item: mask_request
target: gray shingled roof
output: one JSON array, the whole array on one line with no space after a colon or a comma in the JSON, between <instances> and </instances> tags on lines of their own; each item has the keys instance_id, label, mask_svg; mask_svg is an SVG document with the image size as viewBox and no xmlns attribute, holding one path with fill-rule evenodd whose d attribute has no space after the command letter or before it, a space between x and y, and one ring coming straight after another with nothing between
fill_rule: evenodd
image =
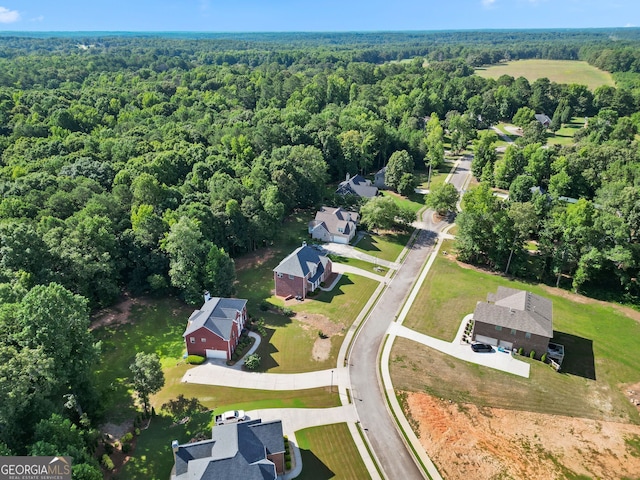
<instances>
[{"instance_id":1,"label":"gray shingled roof","mask_svg":"<svg viewBox=\"0 0 640 480\"><path fill-rule=\"evenodd\" d=\"M378 188L372 185L371 182L360 175L355 175L350 178L340 183L336 191L336 193L344 195L348 194L352 194L367 198L371 198L377 195L378 191Z\"/></svg>"},{"instance_id":2,"label":"gray shingled roof","mask_svg":"<svg viewBox=\"0 0 640 480\"><path fill-rule=\"evenodd\" d=\"M346 211L339 207L335 208L323 206L320 211L317 212L314 220L310 222L309 226L313 229L321 225L328 232L333 235L338 235L348 237L351 231L355 231L357 222L359 218L359 214L355 212ZM342 228L342 232L338 231Z\"/></svg>"},{"instance_id":3,"label":"gray shingled roof","mask_svg":"<svg viewBox=\"0 0 640 480\"><path fill-rule=\"evenodd\" d=\"M213 297L204 303L200 310L194 311L190 317L185 331L183 337L203 327L209 330L225 340L229 340L232 329L232 324L236 317L237 312L241 312L246 306L247 300L243 299L225 298Z\"/></svg>"},{"instance_id":4,"label":"gray shingled roof","mask_svg":"<svg viewBox=\"0 0 640 480\"><path fill-rule=\"evenodd\" d=\"M176 454L175 480L201 480L235 478L246 480L272 480L276 478L276 472L275 465L265 457L269 454L284 452L283 434L281 420L262 423L259 418L251 421L217 426L212 429L212 439L205 441L190 444L180 445Z\"/></svg>"},{"instance_id":5,"label":"gray shingled roof","mask_svg":"<svg viewBox=\"0 0 640 480\"><path fill-rule=\"evenodd\" d=\"M479 302L474 312L474 321L500 326L504 328L514 329L550 338L553 338L552 309L552 301L530 292L503 287L499 287L496 294L488 293L486 302Z\"/></svg>"},{"instance_id":6,"label":"gray shingled roof","mask_svg":"<svg viewBox=\"0 0 640 480\"><path fill-rule=\"evenodd\" d=\"M314 249L305 244L297 249L284 259L280 263L273 271L278 273L296 276L297 277L305 277L316 269L316 276L318 271L323 272L325 267L330 260L325 256L320 254Z\"/></svg>"},{"instance_id":7,"label":"gray shingled roof","mask_svg":"<svg viewBox=\"0 0 640 480\"><path fill-rule=\"evenodd\" d=\"M535 119L539 122L544 125L545 123L550 124L552 120L545 114L535 114Z\"/></svg>"}]
</instances>

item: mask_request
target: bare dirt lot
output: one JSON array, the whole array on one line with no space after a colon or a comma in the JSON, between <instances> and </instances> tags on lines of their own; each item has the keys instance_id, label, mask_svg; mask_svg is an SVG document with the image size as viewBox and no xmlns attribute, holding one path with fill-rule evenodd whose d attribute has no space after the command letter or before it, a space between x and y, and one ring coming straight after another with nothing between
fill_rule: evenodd
<instances>
[{"instance_id":1,"label":"bare dirt lot","mask_svg":"<svg viewBox=\"0 0 640 480\"><path fill-rule=\"evenodd\" d=\"M344 329L343 325L335 323L323 315L303 313L295 316L296 320L300 321L304 330L323 333L323 337L318 336L314 343L312 350L312 358L317 361L323 361L329 358L331 351L331 337L342 333Z\"/></svg>"},{"instance_id":2,"label":"bare dirt lot","mask_svg":"<svg viewBox=\"0 0 640 480\"><path fill-rule=\"evenodd\" d=\"M480 408L471 404L457 404L422 393L407 393L407 403L411 416L419 425L420 441L446 480L465 479L559 479L574 478L579 475L602 479L640 478L640 457L636 448L630 447L625 440L640 438L640 426L611 422L492 408Z\"/></svg>"}]
</instances>

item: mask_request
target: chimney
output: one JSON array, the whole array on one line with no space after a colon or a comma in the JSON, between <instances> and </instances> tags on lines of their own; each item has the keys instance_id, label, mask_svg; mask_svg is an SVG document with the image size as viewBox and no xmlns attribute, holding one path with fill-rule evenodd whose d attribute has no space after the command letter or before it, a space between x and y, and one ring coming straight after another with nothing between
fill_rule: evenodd
<instances>
[{"instance_id":1,"label":"chimney","mask_svg":"<svg viewBox=\"0 0 640 480\"><path fill-rule=\"evenodd\" d=\"M302 247L306 247L307 246L307 242L305 241L302 242Z\"/></svg>"},{"instance_id":2,"label":"chimney","mask_svg":"<svg viewBox=\"0 0 640 480\"><path fill-rule=\"evenodd\" d=\"M174 461L174 465L176 460L176 455L178 451L179 447L179 443L177 440L173 440L171 443L171 447L173 452Z\"/></svg>"},{"instance_id":3,"label":"chimney","mask_svg":"<svg viewBox=\"0 0 640 480\"><path fill-rule=\"evenodd\" d=\"M205 291L204 294L204 298L205 302L208 302L211 298L210 292L209 291Z\"/></svg>"},{"instance_id":4,"label":"chimney","mask_svg":"<svg viewBox=\"0 0 640 480\"><path fill-rule=\"evenodd\" d=\"M350 174L347 172L346 174L345 181L348 181L350 177Z\"/></svg>"}]
</instances>

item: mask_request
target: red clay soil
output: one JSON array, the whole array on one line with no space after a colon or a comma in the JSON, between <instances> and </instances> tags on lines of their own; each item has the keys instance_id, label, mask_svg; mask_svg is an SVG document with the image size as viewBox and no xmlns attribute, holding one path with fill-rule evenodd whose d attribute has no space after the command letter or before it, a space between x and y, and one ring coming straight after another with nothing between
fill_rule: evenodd
<instances>
[{"instance_id":1,"label":"red clay soil","mask_svg":"<svg viewBox=\"0 0 640 480\"><path fill-rule=\"evenodd\" d=\"M625 439L640 437L640 426L634 425L492 408L480 408L470 404L455 404L421 393L407 393L407 403L411 415L419 425L420 442L439 469L442 476L448 480L490 479L494 478L540 480L563 479L578 475L601 479L637 478L640 473L640 457L625 443Z\"/></svg>"}]
</instances>

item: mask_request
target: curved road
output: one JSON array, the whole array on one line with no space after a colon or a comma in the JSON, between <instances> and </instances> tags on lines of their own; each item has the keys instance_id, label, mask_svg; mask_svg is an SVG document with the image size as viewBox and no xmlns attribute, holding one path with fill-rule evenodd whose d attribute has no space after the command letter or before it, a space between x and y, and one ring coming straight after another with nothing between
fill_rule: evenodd
<instances>
[{"instance_id":1,"label":"curved road","mask_svg":"<svg viewBox=\"0 0 640 480\"><path fill-rule=\"evenodd\" d=\"M427 210L424 214L414 243L397 273L365 321L354 342L348 359L351 384L354 401L362 427L375 453L385 478L409 480L426 478L417 465L387 407L379 376L378 360L387 329L399 313L426 260L433 249L439 231L448 224L444 221L433 224L432 219L432 211ZM471 157L463 157L449 181L460 190L464 189L470 171Z\"/></svg>"}]
</instances>

